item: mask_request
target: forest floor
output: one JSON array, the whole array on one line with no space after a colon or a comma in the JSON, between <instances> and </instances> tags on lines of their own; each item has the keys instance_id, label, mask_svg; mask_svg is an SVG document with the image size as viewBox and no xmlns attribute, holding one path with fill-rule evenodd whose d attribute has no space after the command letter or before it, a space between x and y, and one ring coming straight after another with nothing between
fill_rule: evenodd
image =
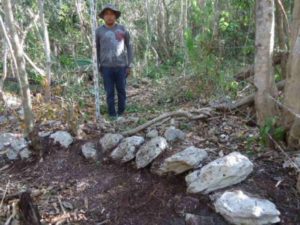
<instances>
[{"instance_id":1,"label":"forest floor","mask_svg":"<svg viewBox=\"0 0 300 225\"><path fill-rule=\"evenodd\" d=\"M124 118L142 118L142 121L128 125L115 123L107 125L107 131L94 128L80 140L76 140L67 150L53 144L48 138L43 139L43 147L46 154L41 162L39 159L29 162L17 162L1 168L0 185L0 191L2 195L7 189L7 195L18 193L23 190L29 189L34 193L39 193L34 196L34 201L37 205L44 224L125 225L185 225L185 215L189 213L201 216L202 225L217 225L228 224L221 216L214 211L214 207L207 195L192 195L186 193L185 175L160 177L151 173L149 166L141 170L136 170L133 163L120 165L113 162L105 155L101 155L97 162L87 161L81 154L81 145L89 140L97 144L100 138L108 131L117 131L134 127L143 122L160 114L165 109L153 110L153 104L156 90L144 87L129 88L129 105L143 106L145 110L132 110L126 114ZM185 141L173 143L170 150L182 149L187 146L193 145L200 148L211 148L208 161L237 150L248 156L254 164L254 171L245 181L229 189L240 189L269 200L273 202L281 213L281 225L300 225L300 197L296 189L296 172L291 168L284 168L283 164L286 159L282 153L274 148L264 148L259 142L259 129L243 114L235 112L217 113L204 121L197 121L179 120L176 125L188 135ZM0 217L0 223L4 224L11 211L11 202L4 204ZM175 109L185 109L190 108L196 104L199 108L201 100L197 100L193 102L184 102L171 107ZM20 129L10 125L0 130L10 132ZM161 132L167 124L161 124L158 128ZM171 152L166 152L160 158L166 157ZM249 108L243 111L248 112Z\"/></svg>"}]
</instances>

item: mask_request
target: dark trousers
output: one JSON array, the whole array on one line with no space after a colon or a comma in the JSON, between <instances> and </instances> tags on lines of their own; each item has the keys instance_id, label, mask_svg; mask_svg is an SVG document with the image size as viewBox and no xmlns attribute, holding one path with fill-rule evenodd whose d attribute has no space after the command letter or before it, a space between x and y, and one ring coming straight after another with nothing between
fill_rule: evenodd
<instances>
[{"instance_id":1,"label":"dark trousers","mask_svg":"<svg viewBox=\"0 0 300 225\"><path fill-rule=\"evenodd\" d=\"M126 104L126 67L101 67L101 73L103 77L104 82L104 86L106 93L106 99L108 108L108 112L111 117L114 117L118 115L122 115L124 113ZM118 114L116 113L115 106L115 89L117 90L118 102Z\"/></svg>"}]
</instances>

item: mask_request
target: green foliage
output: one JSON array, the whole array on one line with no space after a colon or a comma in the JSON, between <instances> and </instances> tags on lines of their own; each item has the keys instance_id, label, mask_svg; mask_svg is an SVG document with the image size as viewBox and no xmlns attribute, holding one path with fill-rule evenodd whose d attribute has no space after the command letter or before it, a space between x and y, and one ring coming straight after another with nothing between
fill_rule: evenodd
<instances>
[{"instance_id":1,"label":"green foliage","mask_svg":"<svg viewBox=\"0 0 300 225\"><path fill-rule=\"evenodd\" d=\"M251 154L253 154L254 145L258 143L259 142L259 138L255 136L251 136L247 138L246 143L246 149L248 153L249 156L249 152Z\"/></svg>"},{"instance_id":2,"label":"green foliage","mask_svg":"<svg viewBox=\"0 0 300 225\"><path fill-rule=\"evenodd\" d=\"M198 6L197 1L192 1L192 9L191 18L193 26L185 31L185 40L188 53L189 61L192 73L199 76L202 81L203 86L208 86L210 90L216 94L224 95L224 91L231 95L236 96L237 91L241 88L239 84L234 81L232 77L243 64L248 61L252 62L255 50L254 45L254 33L253 10L255 1L233 1L226 9L221 11L218 26L219 33L218 40L214 40L213 35L213 25L215 18L215 1L208 1L204 10Z\"/></svg>"},{"instance_id":3,"label":"green foliage","mask_svg":"<svg viewBox=\"0 0 300 225\"><path fill-rule=\"evenodd\" d=\"M4 91L5 91L17 94L20 92L20 88L18 83L14 82L11 82L5 81L4 86Z\"/></svg>"},{"instance_id":4,"label":"green foliage","mask_svg":"<svg viewBox=\"0 0 300 225\"><path fill-rule=\"evenodd\" d=\"M92 60L88 58L75 58L74 60L75 64L79 67L84 67L92 65Z\"/></svg>"},{"instance_id":5,"label":"green foliage","mask_svg":"<svg viewBox=\"0 0 300 225\"><path fill-rule=\"evenodd\" d=\"M185 93L185 98L187 101L191 101L192 100L195 98L194 92L191 90L187 90Z\"/></svg>"},{"instance_id":6,"label":"green foliage","mask_svg":"<svg viewBox=\"0 0 300 225\"><path fill-rule=\"evenodd\" d=\"M267 145L269 140L269 135L273 137L276 141L283 141L285 136L285 129L282 127L277 125L278 118L277 117L273 117L271 118L267 118L264 124L260 129L260 140L263 145Z\"/></svg>"},{"instance_id":7,"label":"green foliage","mask_svg":"<svg viewBox=\"0 0 300 225\"><path fill-rule=\"evenodd\" d=\"M134 103L130 103L132 104L128 104L126 110L126 112L131 113L138 113L145 112L145 109L142 105Z\"/></svg>"}]
</instances>

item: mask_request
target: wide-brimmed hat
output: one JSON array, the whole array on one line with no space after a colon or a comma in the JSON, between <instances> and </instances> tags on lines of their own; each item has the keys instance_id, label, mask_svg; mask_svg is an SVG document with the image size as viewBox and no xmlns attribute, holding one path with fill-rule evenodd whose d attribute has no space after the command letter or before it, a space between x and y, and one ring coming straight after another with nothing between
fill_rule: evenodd
<instances>
[{"instance_id":1,"label":"wide-brimmed hat","mask_svg":"<svg viewBox=\"0 0 300 225\"><path fill-rule=\"evenodd\" d=\"M104 14L107 9L108 11L108 9L113 11L116 15L117 20L121 15L121 12L112 4L106 4L103 8L98 15L99 17L103 19L104 18Z\"/></svg>"}]
</instances>

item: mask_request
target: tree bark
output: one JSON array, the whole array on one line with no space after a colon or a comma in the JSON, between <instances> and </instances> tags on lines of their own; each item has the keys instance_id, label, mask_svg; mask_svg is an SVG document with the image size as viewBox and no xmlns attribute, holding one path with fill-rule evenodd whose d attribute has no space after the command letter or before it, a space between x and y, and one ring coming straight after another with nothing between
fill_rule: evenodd
<instances>
[{"instance_id":1,"label":"tree bark","mask_svg":"<svg viewBox=\"0 0 300 225\"><path fill-rule=\"evenodd\" d=\"M255 72L254 83L257 89L257 92L255 98L255 104L258 124L262 126L264 125L266 119L272 117L276 114L276 106L274 102L269 98L269 94L274 97L276 94L276 89L274 76L273 63L274 35L275 21L274 22L275 17L274 13L275 5L274 1L266 0L256 0L256 44L255 67Z\"/></svg>"},{"instance_id":2,"label":"tree bark","mask_svg":"<svg viewBox=\"0 0 300 225\"><path fill-rule=\"evenodd\" d=\"M45 21L44 12L44 0L39 0L39 10L41 27L43 32L44 49L46 58L46 73L47 75L45 85L45 98L47 102L51 100L51 92L50 88L51 80L51 54L49 37L47 25Z\"/></svg>"},{"instance_id":3,"label":"tree bark","mask_svg":"<svg viewBox=\"0 0 300 225\"><path fill-rule=\"evenodd\" d=\"M287 35L285 32L286 29L284 27L284 14L281 8L281 6L279 2L281 0L276 0L276 28L278 40L278 43L280 52L287 52L287 50L288 50L286 41L287 39ZM281 69L282 77L286 78L287 70L287 58L284 58L281 62Z\"/></svg>"},{"instance_id":4,"label":"tree bark","mask_svg":"<svg viewBox=\"0 0 300 225\"><path fill-rule=\"evenodd\" d=\"M300 28L299 26L300 22L300 3L299 1L295 1L294 3L293 16L291 27L291 36L290 40L291 44L291 49L294 49L294 44L295 46L296 41Z\"/></svg>"},{"instance_id":5,"label":"tree bark","mask_svg":"<svg viewBox=\"0 0 300 225\"><path fill-rule=\"evenodd\" d=\"M88 30L89 26L90 26L88 21L85 21L85 19L83 13L85 9L86 11L86 2L82 0L75 0L76 11L79 19L81 32L90 45L92 44L91 41L90 36L87 34L89 33Z\"/></svg>"},{"instance_id":6,"label":"tree bark","mask_svg":"<svg viewBox=\"0 0 300 225\"><path fill-rule=\"evenodd\" d=\"M160 60L163 62L171 57L171 54L168 47L167 38L168 40L167 36L168 16L167 12L165 12L165 9L164 4L161 0L157 1L158 7L157 5L158 10L157 14L157 34L158 38L157 47L158 51L157 51L160 57Z\"/></svg>"},{"instance_id":7,"label":"tree bark","mask_svg":"<svg viewBox=\"0 0 300 225\"><path fill-rule=\"evenodd\" d=\"M299 29L298 37L293 45L294 47L291 54L290 59L290 67L289 69L290 73L288 77L286 86L285 91L284 104L289 110L284 113L284 117L285 121L284 125L289 129L288 139L288 143L290 147L299 147L300 145L300 103L299 99L300 91L300 73L299 75L300 67L300 31Z\"/></svg>"},{"instance_id":8,"label":"tree bark","mask_svg":"<svg viewBox=\"0 0 300 225\"><path fill-rule=\"evenodd\" d=\"M0 80L0 96L1 98L1 94L3 91L3 87L5 80L7 76L7 66L8 50L8 46L6 41L4 37L3 40L3 67L3 71L2 76Z\"/></svg>"},{"instance_id":9,"label":"tree bark","mask_svg":"<svg viewBox=\"0 0 300 225\"><path fill-rule=\"evenodd\" d=\"M299 75L300 67L300 2L296 0L294 4L293 15L293 19L291 29L291 52L289 56L288 63L288 69L287 80L285 88L284 105L286 106L287 110L284 111L283 116L283 124L288 132L287 140L290 147L300 147L300 104L299 100L300 90L300 73Z\"/></svg>"},{"instance_id":10,"label":"tree bark","mask_svg":"<svg viewBox=\"0 0 300 225\"><path fill-rule=\"evenodd\" d=\"M253 105L253 104L255 100L255 95L257 94L252 94L236 101L235 103L231 104L222 104L218 106L214 107L218 110L221 111L231 111L240 108L244 106L249 106ZM285 80L279 81L276 85L278 89L279 90L283 90L285 84Z\"/></svg>"},{"instance_id":11,"label":"tree bark","mask_svg":"<svg viewBox=\"0 0 300 225\"><path fill-rule=\"evenodd\" d=\"M234 74L234 78L238 81L246 80L248 78L254 75L255 73L255 66L254 64L247 67L246 67L239 72L235 75ZM286 63L289 55L288 53L278 53L273 56L273 66L275 66L279 64Z\"/></svg>"},{"instance_id":12,"label":"tree bark","mask_svg":"<svg viewBox=\"0 0 300 225\"><path fill-rule=\"evenodd\" d=\"M24 114L25 130L25 134L28 134L33 128L34 124L34 120L32 110L31 95L29 87L28 79L26 71L26 67L24 57L23 47L20 43L20 39L15 28L15 22L12 10L11 0L2 0L2 6L5 13L5 17L6 25L8 28L8 32L10 39L7 38L7 42L11 41L12 51L13 49L12 57L15 56L16 60L16 68L17 76L19 81L22 97L22 103ZM3 31L5 32L5 27L3 27Z\"/></svg>"},{"instance_id":13,"label":"tree bark","mask_svg":"<svg viewBox=\"0 0 300 225\"><path fill-rule=\"evenodd\" d=\"M91 21L92 41L92 51L93 65L93 69L94 87L95 97L96 117L97 121L100 121L101 116L100 113L100 103L99 88L98 69L97 61L96 46L96 15L95 4L95 0L90 0L90 9Z\"/></svg>"},{"instance_id":14,"label":"tree bark","mask_svg":"<svg viewBox=\"0 0 300 225\"><path fill-rule=\"evenodd\" d=\"M219 24L221 13L221 0L217 0L213 3L215 4L214 8L215 6L214 12L213 30L212 39L213 43L216 43L217 45L219 38Z\"/></svg>"},{"instance_id":15,"label":"tree bark","mask_svg":"<svg viewBox=\"0 0 300 225\"><path fill-rule=\"evenodd\" d=\"M203 10L203 8L204 8L206 4L206 0L199 0L198 3L201 9Z\"/></svg>"}]
</instances>

